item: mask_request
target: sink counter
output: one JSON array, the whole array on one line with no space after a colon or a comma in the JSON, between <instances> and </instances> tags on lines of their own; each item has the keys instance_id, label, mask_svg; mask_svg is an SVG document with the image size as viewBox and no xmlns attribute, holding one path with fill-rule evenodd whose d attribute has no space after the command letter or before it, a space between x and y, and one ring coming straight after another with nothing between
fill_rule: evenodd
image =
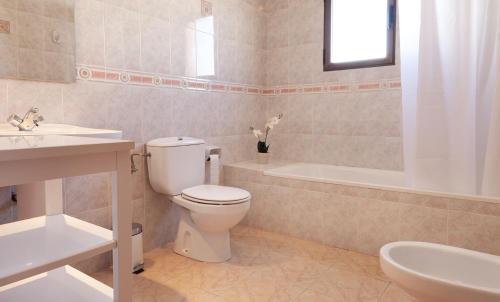
<instances>
[{"instance_id":1,"label":"sink counter","mask_svg":"<svg viewBox=\"0 0 500 302\"><path fill-rule=\"evenodd\" d=\"M23 136L33 136L56 135L62 135L79 136L92 137L111 138L118 139L122 137L122 132L118 130L101 129L81 127L72 125L62 124L54 124L42 123L31 131L20 131L15 127L9 124L0 124L0 137Z\"/></svg>"},{"instance_id":2,"label":"sink counter","mask_svg":"<svg viewBox=\"0 0 500 302\"><path fill-rule=\"evenodd\" d=\"M0 137L0 161L6 161L67 156L107 152L112 152L133 149L134 145L133 141L102 138L72 136L52 135L45 135L41 136L22 136Z\"/></svg>"}]
</instances>

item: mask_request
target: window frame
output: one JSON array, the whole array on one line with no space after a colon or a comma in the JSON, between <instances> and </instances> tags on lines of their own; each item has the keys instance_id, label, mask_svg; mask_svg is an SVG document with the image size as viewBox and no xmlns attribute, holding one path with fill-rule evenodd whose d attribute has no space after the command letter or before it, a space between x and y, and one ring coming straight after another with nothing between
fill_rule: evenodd
<instances>
[{"instance_id":1,"label":"window frame","mask_svg":"<svg viewBox=\"0 0 500 302\"><path fill-rule=\"evenodd\" d=\"M331 2L336 0L324 0L324 38L323 61L323 71L329 71L353 69L376 67L382 66L395 65L395 57L396 23L396 10L397 0L388 0L389 20L390 25L387 30L387 48L388 50L386 58L367 60L339 63L331 63Z\"/></svg>"}]
</instances>

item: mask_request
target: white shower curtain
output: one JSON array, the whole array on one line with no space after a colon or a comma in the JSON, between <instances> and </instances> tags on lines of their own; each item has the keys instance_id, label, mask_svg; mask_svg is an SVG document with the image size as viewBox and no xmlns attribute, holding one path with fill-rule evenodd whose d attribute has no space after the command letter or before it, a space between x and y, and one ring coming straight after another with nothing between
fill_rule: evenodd
<instances>
[{"instance_id":1,"label":"white shower curtain","mask_svg":"<svg viewBox=\"0 0 500 302\"><path fill-rule=\"evenodd\" d=\"M404 159L408 185L418 188L438 191L495 196L500 196L500 52L499 48L500 34L500 0L399 0L401 66L402 74Z\"/></svg>"}]
</instances>

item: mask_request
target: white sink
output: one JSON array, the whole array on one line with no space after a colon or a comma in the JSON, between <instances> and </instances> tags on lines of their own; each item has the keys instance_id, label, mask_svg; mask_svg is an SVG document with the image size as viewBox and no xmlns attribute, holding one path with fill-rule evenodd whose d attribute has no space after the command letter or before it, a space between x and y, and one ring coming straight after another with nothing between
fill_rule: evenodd
<instances>
[{"instance_id":1,"label":"white sink","mask_svg":"<svg viewBox=\"0 0 500 302\"><path fill-rule=\"evenodd\" d=\"M419 301L432 302L500 302L500 257L483 253L445 245L422 242L409 242L395 242L387 244L380 249L380 260L381 268L387 276Z\"/></svg>"},{"instance_id":2,"label":"white sink","mask_svg":"<svg viewBox=\"0 0 500 302\"><path fill-rule=\"evenodd\" d=\"M115 130L88 128L63 124L54 124L42 123L31 131L21 131L16 127L8 123L0 124L0 137L8 137L8 139L34 148L44 141L44 136L53 135L63 135L115 139L122 139L122 131ZM26 219L45 215L45 205L47 200L62 199L62 179L53 179L55 180L17 185L17 216L18 220Z\"/></svg>"},{"instance_id":3,"label":"white sink","mask_svg":"<svg viewBox=\"0 0 500 302\"><path fill-rule=\"evenodd\" d=\"M122 137L122 132L117 130L100 129L80 127L71 125L61 124L50 124L42 123L39 127L35 127L32 131L19 131L18 128L11 125L7 123L3 124L0 124L0 137L11 136L23 136L58 135L65 135L76 136L93 137L119 139Z\"/></svg>"}]
</instances>

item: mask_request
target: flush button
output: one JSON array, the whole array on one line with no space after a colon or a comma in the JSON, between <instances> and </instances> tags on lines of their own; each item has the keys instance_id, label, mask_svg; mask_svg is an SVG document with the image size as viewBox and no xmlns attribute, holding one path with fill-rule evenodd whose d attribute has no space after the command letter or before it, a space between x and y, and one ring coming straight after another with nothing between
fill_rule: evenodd
<instances>
[{"instance_id":1,"label":"flush button","mask_svg":"<svg viewBox=\"0 0 500 302\"><path fill-rule=\"evenodd\" d=\"M5 20L0 20L0 33L9 34L10 32L10 22Z\"/></svg>"}]
</instances>

